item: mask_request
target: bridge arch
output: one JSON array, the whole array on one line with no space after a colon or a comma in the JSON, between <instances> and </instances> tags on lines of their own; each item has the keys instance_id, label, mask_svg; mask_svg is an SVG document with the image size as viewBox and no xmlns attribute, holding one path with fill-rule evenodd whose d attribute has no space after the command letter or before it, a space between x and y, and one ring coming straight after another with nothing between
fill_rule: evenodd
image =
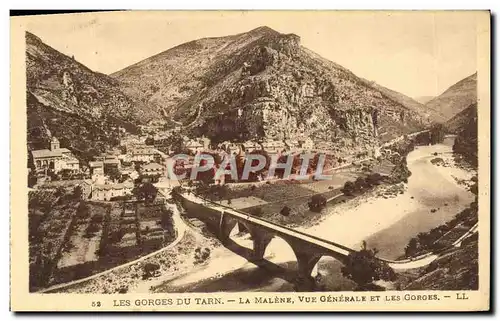
<instances>
[{"instance_id":1,"label":"bridge arch","mask_svg":"<svg viewBox=\"0 0 500 321\"><path fill-rule=\"evenodd\" d=\"M263 258L278 265L288 265L289 261L295 264L298 260L294 249L288 240L276 234L264 247Z\"/></svg>"},{"instance_id":2,"label":"bridge arch","mask_svg":"<svg viewBox=\"0 0 500 321\"><path fill-rule=\"evenodd\" d=\"M327 284L329 279L331 279L326 276L333 275L341 275L341 269L344 265L344 258L336 255L330 254L325 253L319 257L313 268L312 267L310 276L314 278L317 286L321 287L325 285L328 289L332 286ZM336 276L335 279L338 283L338 279Z\"/></svg>"}]
</instances>

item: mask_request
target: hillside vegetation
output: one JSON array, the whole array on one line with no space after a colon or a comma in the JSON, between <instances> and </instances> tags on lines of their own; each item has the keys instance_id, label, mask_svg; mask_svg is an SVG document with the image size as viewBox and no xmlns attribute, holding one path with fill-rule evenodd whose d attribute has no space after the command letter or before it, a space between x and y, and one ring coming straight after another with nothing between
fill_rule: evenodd
<instances>
[{"instance_id":1,"label":"hillside vegetation","mask_svg":"<svg viewBox=\"0 0 500 321\"><path fill-rule=\"evenodd\" d=\"M119 125L132 132L136 130L135 124L141 120L141 115L148 110L138 106L117 87L115 80L105 75L92 71L72 58L63 54L43 43L41 39L26 31L26 66L27 88L28 130L28 140L29 148L47 148L49 137L54 136L64 140L63 146L74 150L79 157L87 157L81 154L93 149L102 151L104 147L115 144Z\"/></svg>"}]
</instances>

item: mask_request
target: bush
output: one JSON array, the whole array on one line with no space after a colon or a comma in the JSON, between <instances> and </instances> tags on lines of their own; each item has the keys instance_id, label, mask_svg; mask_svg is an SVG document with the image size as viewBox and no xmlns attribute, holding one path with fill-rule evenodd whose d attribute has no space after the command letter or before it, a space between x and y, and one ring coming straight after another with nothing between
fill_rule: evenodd
<instances>
[{"instance_id":1,"label":"bush","mask_svg":"<svg viewBox=\"0 0 500 321\"><path fill-rule=\"evenodd\" d=\"M311 200L308 204L310 210L315 212L319 212L325 207L326 207L327 200L324 196L320 194L315 194L317 195L312 196Z\"/></svg>"},{"instance_id":2,"label":"bush","mask_svg":"<svg viewBox=\"0 0 500 321\"><path fill-rule=\"evenodd\" d=\"M407 246L405 248L405 256L408 257L414 256L418 253L420 244L419 246L418 238L411 238Z\"/></svg>"},{"instance_id":3,"label":"bush","mask_svg":"<svg viewBox=\"0 0 500 321\"><path fill-rule=\"evenodd\" d=\"M368 185L365 178L361 177L359 177L355 180L354 184L357 191L361 191L368 187Z\"/></svg>"},{"instance_id":4,"label":"bush","mask_svg":"<svg viewBox=\"0 0 500 321\"><path fill-rule=\"evenodd\" d=\"M86 230L85 237L93 237L99 230L100 232L100 227L97 223L91 222L87 228Z\"/></svg>"},{"instance_id":5,"label":"bush","mask_svg":"<svg viewBox=\"0 0 500 321\"><path fill-rule=\"evenodd\" d=\"M355 186L353 182L349 181L347 181L344 185L344 186L341 190L342 193L348 196L352 196L355 190Z\"/></svg>"},{"instance_id":6,"label":"bush","mask_svg":"<svg viewBox=\"0 0 500 321\"><path fill-rule=\"evenodd\" d=\"M127 293L129 289L127 285L123 285L125 286L121 286L117 291L118 293L123 294Z\"/></svg>"},{"instance_id":7,"label":"bush","mask_svg":"<svg viewBox=\"0 0 500 321\"><path fill-rule=\"evenodd\" d=\"M261 217L263 216L263 212L262 208L258 207L250 210L250 214L257 217Z\"/></svg>"},{"instance_id":8,"label":"bush","mask_svg":"<svg viewBox=\"0 0 500 321\"><path fill-rule=\"evenodd\" d=\"M160 265L156 263L146 263L143 268L143 278L146 279L152 276L160 269Z\"/></svg>"},{"instance_id":9,"label":"bush","mask_svg":"<svg viewBox=\"0 0 500 321\"><path fill-rule=\"evenodd\" d=\"M443 159L438 157L439 158L435 158L430 161L432 164L437 165L442 165L444 164L444 160Z\"/></svg>"},{"instance_id":10,"label":"bush","mask_svg":"<svg viewBox=\"0 0 500 321\"><path fill-rule=\"evenodd\" d=\"M281 215L285 216L289 216L291 211L291 210L288 206L284 206L280 212Z\"/></svg>"},{"instance_id":11,"label":"bush","mask_svg":"<svg viewBox=\"0 0 500 321\"><path fill-rule=\"evenodd\" d=\"M199 264L204 262L209 259L211 252L209 248L204 248L203 251L200 247L196 248L194 258L195 262L193 263L198 264Z\"/></svg>"},{"instance_id":12,"label":"bush","mask_svg":"<svg viewBox=\"0 0 500 321\"><path fill-rule=\"evenodd\" d=\"M346 263L341 269L343 276L347 277L357 283L359 287L365 286L375 281L379 280L392 281L396 280L396 274L386 263L379 260L375 257L376 251L374 250L368 250L366 247L366 243L364 243L363 249L349 254L347 258Z\"/></svg>"},{"instance_id":13,"label":"bush","mask_svg":"<svg viewBox=\"0 0 500 321\"><path fill-rule=\"evenodd\" d=\"M80 202L77 208L76 215L79 218L85 219L91 216L89 210L88 205L83 202Z\"/></svg>"},{"instance_id":14,"label":"bush","mask_svg":"<svg viewBox=\"0 0 500 321\"><path fill-rule=\"evenodd\" d=\"M430 248L432 252L436 253L441 251L445 249L447 246L448 245L444 242L438 241L434 243L433 243Z\"/></svg>"},{"instance_id":15,"label":"bush","mask_svg":"<svg viewBox=\"0 0 500 321\"><path fill-rule=\"evenodd\" d=\"M366 181L367 185L372 186L379 185L383 179L382 175L378 173L372 173L366 177Z\"/></svg>"},{"instance_id":16,"label":"bush","mask_svg":"<svg viewBox=\"0 0 500 321\"><path fill-rule=\"evenodd\" d=\"M125 195L123 196L115 196L110 198L110 201L127 201L132 199L132 195Z\"/></svg>"}]
</instances>

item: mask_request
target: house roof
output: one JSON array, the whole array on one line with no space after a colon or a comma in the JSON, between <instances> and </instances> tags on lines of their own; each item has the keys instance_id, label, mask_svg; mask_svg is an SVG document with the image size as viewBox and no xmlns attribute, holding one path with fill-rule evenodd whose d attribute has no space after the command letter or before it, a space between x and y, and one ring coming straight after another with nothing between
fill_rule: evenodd
<instances>
[{"instance_id":1,"label":"house roof","mask_svg":"<svg viewBox=\"0 0 500 321\"><path fill-rule=\"evenodd\" d=\"M90 161L89 164L90 167L103 167L103 162L101 161Z\"/></svg>"},{"instance_id":2,"label":"house roof","mask_svg":"<svg viewBox=\"0 0 500 321\"><path fill-rule=\"evenodd\" d=\"M152 148L136 148L132 150L132 155L151 155L156 153L154 149Z\"/></svg>"},{"instance_id":3,"label":"house roof","mask_svg":"<svg viewBox=\"0 0 500 321\"><path fill-rule=\"evenodd\" d=\"M34 159L38 158L53 157L60 157L62 156L62 152L59 150L52 150L45 149L41 150L36 150L32 151L32 155Z\"/></svg>"},{"instance_id":4,"label":"house roof","mask_svg":"<svg viewBox=\"0 0 500 321\"><path fill-rule=\"evenodd\" d=\"M153 162L154 163L150 163L142 166L142 169L145 170L157 170L162 169L165 167L161 165Z\"/></svg>"},{"instance_id":5,"label":"house roof","mask_svg":"<svg viewBox=\"0 0 500 321\"><path fill-rule=\"evenodd\" d=\"M123 216L124 217L135 217L135 215L136 215L134 210L125 210Z\"/></svg>"},{"instance_id":6,"label":"house roof","mask_svg":"<svg viewBox=\"0 0 500 321\"><path fill-rule=\"evenodd\" d=\"M395 165L389 162L388 162L385 161L380 164L376 164L373 168L372 171L378 173L382 175L389 176L395 166Z\"/></svg>"},{"instance_id":7,"label":"house roof","mask_svg":"<svg viewBox=\"0 0 500 321\"><path fill-rule=\"evenodd\" d=\"M115 158L111 159L106 159L104 160L104 164L118 164L121 162L117 159L113 159Z\"/></svg>"},{"instance_id":8,"label":"house roof","mask_svg":"<svg viewBox=\"0 0 500 321\"><path fill-rule=\"evenodd\" d=\"M50 149L34 150L33 149L32 154L34 158L53 157L60 157L63 155L61 154L71 153L71 151L69 149L65 148L58 148L60 149L48 150Z\"/></svg>"},{"instance_id":9,"label":"house roof","mask_svg":"<svg viewBox=\"0 0 500 321\"><path fill-rule=\"evenodd\" d=\"M135 242L136 238L136 234L131 232L132 233L128 233L124 235L123 234L122 241L130 241L134 240Z\"/></svg>"},{"instance_id":10,"label":"house roof","mask_svg":"<svg viewBox=\"0 0 500 321\"><path fill-rule=\"evenodd\" d=\"M195 141L190 141L185 145L188 147L203 147L203 144L201 142Z\"/></svg>"},{"instance_id":11,"label":"house roof","mask_svg":"<svg viewBox=\"0 0 500 321\"><path fill-rule=\"evenodd\" d=\"M94 185L94 189L99 190L118 190L126 188L133 188L133 183L129 182L123 182L125 183L107 184L98 184Z\"/></svg>"},{"instance_id":12,"label":"house roof","mask_svg":"<svg viewBox=\"0 0 500 321\"><path fill-rule=\"evenodd\" d=\"M69 159L65 159L66 164L67 163L71 163L69 164L73 163L74 164L79 163L78 159L74 158L67 158Z\"/></svg>"}]
</instances>

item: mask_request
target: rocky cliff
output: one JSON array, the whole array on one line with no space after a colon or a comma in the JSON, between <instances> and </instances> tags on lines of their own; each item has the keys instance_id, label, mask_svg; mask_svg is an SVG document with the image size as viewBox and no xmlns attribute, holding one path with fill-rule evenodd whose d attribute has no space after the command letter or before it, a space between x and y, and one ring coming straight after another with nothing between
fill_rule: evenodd
<instances>
[{"instance_id":1,"label":"rocky cliff","mask_svg":"<svg viewBox=\"0 0 500 321\"><path fill-rule=\"evenodd\" d=\"M369 85L378 90L385 96L397 102L406 108L415 112L423 117L424 121L428 124L441 123L446 121L446 116L428 106L424 105L425 103L420 102L403 94L385 87L376 83L372 81L365 80ZM426 102L432 99L432 97L425 101Z\"/></svg>"},{"instance_id":2,"label":"rocky cliff","mask_svg":"<svg viewBox=\"0 0 500 321\"><path fill-rule=\"evenodd\" d=\"M457 134L453 147L453 151L459 154L470 164L477 167L478 163L478 138L477 103L474 103L456 115L445 124L447 129L451 132Z\"/></svg>"},{"instance_id":3,"label":"rocky cliff","mask_svg":"<svg viewBox=\"0 0 500 321\"><path fill-rule=\"evenodd\" d=\"M429 266L423 269L421 275L404 287L404 290L477 290L479 285L478 264L478 242L476 236L464 241L461 247L451 251L430 264Z\"/></svg>"},{"instance_id":4,"label":"rocky cliff","mask_svg":"<svg viewBox=\"0 0 500 321\"><path fill-rule=\"evenodd\" d=\"M424 117L387 96L343 67L321 57L301 46L299 36L292 34L281 34L265 26L246 33L226 37L201 39L181 45L136 64L112 75L121 85L122 90L161 111L165 117L173 119L196 136L205 135L214 140L225 140L268 139L273 140L311 138L317 143L328 144L333 148L345 150L362 149L367 145L373 145L379 140L388 140L396 136L421 129L424 123Z\"/></svg>"}]
</instances>

